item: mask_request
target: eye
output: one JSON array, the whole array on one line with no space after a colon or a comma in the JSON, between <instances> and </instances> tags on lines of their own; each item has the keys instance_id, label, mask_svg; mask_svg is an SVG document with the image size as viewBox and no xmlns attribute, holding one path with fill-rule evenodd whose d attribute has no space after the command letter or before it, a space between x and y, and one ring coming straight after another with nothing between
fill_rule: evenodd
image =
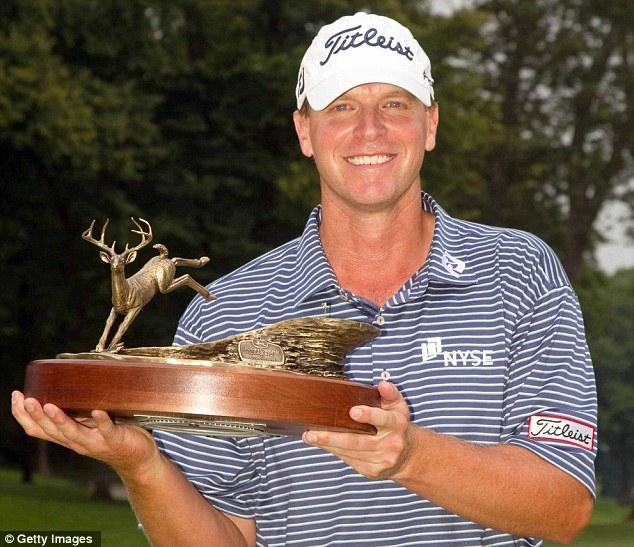
<instances>
[{"instance_id":1,"label":"eye","mask_svg":"<svg viewBox=\"0 0 634 547\"><path fill-rule=\"evenodd\" d=\"M349 105L346 103L338 103L333 106L333 110L337 112L344 112L350 109Z\"/></svg>"},{"instance_id":2,"label":"eye","mask_svg":"<svg viewBox=\"0 0 634 547\"><path fill-rule=\"evenodd\" d=\"M386 103L386 107L390 109L399 109L403 107L404 106L402 102L398 100L391 100Z\"/></svg>"}]
</instances>

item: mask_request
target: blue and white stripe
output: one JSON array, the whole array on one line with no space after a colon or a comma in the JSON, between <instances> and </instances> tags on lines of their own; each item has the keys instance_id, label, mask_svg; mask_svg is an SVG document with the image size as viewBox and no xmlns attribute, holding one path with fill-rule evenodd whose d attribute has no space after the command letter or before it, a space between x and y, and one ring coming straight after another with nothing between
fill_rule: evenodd
<instances>
[{"instance_id":1,"label":"blue and white stripe","mask_svg":"<svg viewBox=\"0 0 634 547\"><path fill-rule=\"evenodd\" d=\"M436 229L427 263L381 308L342 290L320 247L318 231L321 209L315 208L301 237L268 253L213 283L210 289L219 297L210 303L195 297L181 320L174 343L182 344L214 340L291 318L325 314L380 325L381 336L353 351L347 358L344 371L350 379L375 386L385 370L409 402L413 423L483 445L508 443L526 447L577 479L593 492L596 443L592 452L573 445L527 438L527 419L540 411L596 425L596 390L578 302L553 251L537 238L521 231L489 227L453 219L425 193L422 207L436 215ZM361 476L333 456L291 437L267 438L214 439L156 431L155 436L162 450L179 466L204 497L221 511L256 520L258 546L302 545L307 546L354 545L375 546L440 545L463 546L541 545L538 539L518 538L469 522L389 481L372 481ZM423 357L423 344L431 350Z\"/></svg>"}]
</instances>

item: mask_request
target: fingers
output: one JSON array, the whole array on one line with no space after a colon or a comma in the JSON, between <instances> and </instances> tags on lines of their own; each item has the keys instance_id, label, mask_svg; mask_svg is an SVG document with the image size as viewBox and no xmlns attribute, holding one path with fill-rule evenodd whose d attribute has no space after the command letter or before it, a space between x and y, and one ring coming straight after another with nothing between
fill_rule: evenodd
<instances>
[{"instance_id":1,"label":"fingers","mask_svg":"<svg viewBox=\"0 0 634 547\"><path fill-rule=\"evenodd\" d=\"M374 479L389 478L400 468L407 452L406 440L407 436L405 432L391 432L384 436L359 434L355 433L336 433L324 431L309 431L304 434L303 438L306 443L320 448L329 452L367 477Z\"/></svg>"},{"instance_id":2,"label":"fingers","mask_svg":"<svg viewBox=\"0 0 634 547\"><path fill-rule=\"evenodd\" d=\"M48 419L40 419L39 422L41 426L49 436L57 440L57 442L75 442L79 434L78 428L82 426L70 418L60 409L53 404L47 403L42 407L43 413Z\"/></svg>"},{"instance_id":3,"label":"fingers","mask_svg":"<svg viewBox=\"0 0 634 547\"><path fill-rule=\"evenodd\" d=\"M333 454L362 474L371 478L386 478L399 469L408 451L408 430L410 423L409 409L405 400L397 388L392 383L381 381L378 387L381 398L381 407L357 406L350 409L350 417L358 422L373 425L377 430L376 435L366 435L354 433L343 433L327 431L307 431L302 438L306 443L323 449Z\"/></svg>"},{"instance_id":4,"label":"fingers","mask_svg":"<svg viewBox=\"0 0 634 547\"><path fill-rule=\"evenodd\" d=\"M370 424L376 427L379 435L382 429L389 429L405 426L409 419L409 409L403 396L395 385L386 381L381 381L378 386L379 393L381 397L381 407L356 406L351 408L350 413L351 418L358 422Z\"/></svg>"},{"instance_id":5,"label":"fingers","mask_svg":"<svg viewBox=\"0 0 634 547\"><path fill-rule=\"evenodd\" d=\"M314 445L330 451L339 450L344 450L360 452L372 452L375 448L375 435L370 435L351 433L344 433L324 431L315 431L311 430L304 433L303 440L308 444Z\"/></svg>"},{"instance_id":6,"label":"fingers","mask_svg":"<svg viewBox=\"0 0 634 547\"><path fill-rule=\"evenodd\" d=\"M377 430L376 437L382 437L386 433L395 429L404 430L409 422L409 410L406 402L402 395L395 385L386 381L381 381L378 386L379 393L381 397L381 408L362 405L352 407L349 413L351 418L357 422L373 425ZM338 440L350 441L355 446L360 438L365 437L354 434L340 434L322 431L316 432L308 437L315 442L325 442L334 443Z\"/></svg>"},{"instance_id":7,"label":"fingers","mask_svg":"<svg viewBox=\"0 0 634 547\"><path fill-rule=\"evenodd\" d=\"M396 410L387 410L379 408L364 406L358 406L351 409L350 414L352 419L360 423L364 423L372 425L377 429L377 435L381 435L385 430L389 430L403 426L405 426L408 420L408 415Z\"/></svg>"},{"instance_id":8,"label":"fingers","mask_svg":"<svg viewBox=\"0 0 634 547\"><path fill-rule=\"evenodd\" d=\"M92 410L90 417L75 419L53 404L48 403L42 406L35 398L25 398L21 392L17 391L12 394L12 413L28 435L56 443L72 450L79 454L92 457L105 462L114 467L117 472L122 471L131 475L140 469L149 467L159 461L157 447L150 433L136 426L115 424L106 412L99 410Z\"/></svg>"},{"instance_id":9,"label":"fingers","mask_svg":"<svg viewBox=\"0 0 634 547\"><path fill-rule=\"evenodd\" d=\"M55 405L48 403L42 406L35 398L25 398L21 392L15 391L12 395L12 413L28 435L58 444L71 449L81 454L87 454L87 447L92 441L91 429L87 420L82 424L67 415Z\"/></svg>"},{"instance_id":10,"label":"fingers","mask_svg":"<svg viewBox=\"0 0 634 547\"><path fill-rule=\"evenodd\" d=\"M24 395L18 391L12 392L12 400L11 404L12 410L12 414L28 435L45 440L50 441L54 440L48 435L33 416L38 416L43 419L43 413L38 401L34 399L25 399Z\"/></svg>"}]
</instances>

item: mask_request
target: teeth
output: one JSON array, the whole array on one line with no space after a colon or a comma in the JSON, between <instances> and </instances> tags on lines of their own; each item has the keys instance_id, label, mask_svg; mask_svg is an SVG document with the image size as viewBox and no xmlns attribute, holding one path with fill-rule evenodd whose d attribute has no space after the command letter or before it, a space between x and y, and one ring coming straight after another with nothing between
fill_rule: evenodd
<instances>
[{"instance_id":1,"label":"teeth","mask_svg":"<svg viewBox=\"0 0 634 547\"><path fill-rule=\"evenodd\" d=\"M362 156L356 156L347 158L347 161L355 165L372 165L385 163L392 159L392 156L388 155L375 155L369 156L366 155Z\"/></svg>"}]
</instances>

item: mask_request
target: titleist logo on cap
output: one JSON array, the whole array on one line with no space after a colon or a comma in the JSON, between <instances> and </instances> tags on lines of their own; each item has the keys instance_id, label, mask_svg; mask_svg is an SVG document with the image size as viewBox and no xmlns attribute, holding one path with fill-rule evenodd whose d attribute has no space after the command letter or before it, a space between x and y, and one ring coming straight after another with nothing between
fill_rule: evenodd
<instances>
[{"instance_id":1,"label":"titleist logo on cap","mask_svg":"<svg viewBox=\"0 0 634 547\"><path fill-rule=\"evenodd\" d=\"M388 84L399 87L410 93L428 107L433 105L433 83L429 58L409 30L395 20L383 16L359 12L351 16L344 16L321 28L302 58L296 88L297 109L301 109L306 99L314 111L323 110L338 97L356 86L372 83Z\"/></svg>"},{"instance_id":2,"label":"titleist logo on cap","mask_svg":"<svg viewBox=\"0 0 634 547\"><path fill-rule=\"evenodd\" d=\"M372 47L378 47L390 50L402 55L411 61L414 57L414 54L409 46L403 46L399 41L395 41L393 36L388 37L381 34L376 28L370 27L364 32L359 31L362 25L357 26L342 30L330 36L325 42L324 47L328 52L326 58L320 61L320 65L323 66L329 61L332 56L352 48L356 48L366 45ZM358 31L350 35L354 31Z\"/></svg>"}]
</instances>

